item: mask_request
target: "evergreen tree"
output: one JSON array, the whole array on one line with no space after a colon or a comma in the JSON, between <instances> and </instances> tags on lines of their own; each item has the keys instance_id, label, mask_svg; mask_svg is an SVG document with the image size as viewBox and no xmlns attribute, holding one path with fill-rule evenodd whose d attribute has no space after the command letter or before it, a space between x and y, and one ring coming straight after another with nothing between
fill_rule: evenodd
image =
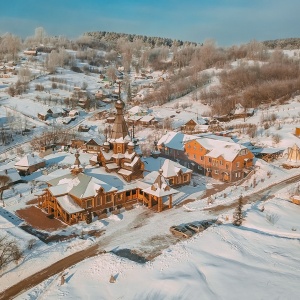
<instances>
[{"instance_id":1,"label":"evergreen tree","mask_svg":"<svg viewBox=\"0 0 300 300\"><path fill-rule=\"evenodd\" d=\"M243 218L243 210L242 212L243 204L243 199L242 195L241 195L238 200L238 204L233 214L233 225L238 226L240 226L242 224Z\"/></svg>"}]
</instances>

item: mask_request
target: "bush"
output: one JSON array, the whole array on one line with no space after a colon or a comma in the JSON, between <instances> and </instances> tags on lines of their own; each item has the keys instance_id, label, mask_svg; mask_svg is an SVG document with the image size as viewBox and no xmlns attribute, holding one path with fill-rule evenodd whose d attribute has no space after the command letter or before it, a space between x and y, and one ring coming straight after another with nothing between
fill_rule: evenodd
<instances>
[{"instance_id":1,"label":"bush","mask_svg":"<svg viewBox=\"0 0 300 300\"><path fill-rule=\"evenodd\" d=\"M81 69L80 68L76 66L72 66L70 69L74 72L81 73L83 73Z\"/></svg>"},{"instance_id":2,"label":"bush","mask_svg":"<svg viewBox=\"0 0 300 300\"><path fill-rule=\"evenodd\" d=\"M272 138L273 142L276 144L278 144L281 140L282 139L280 135L278 134L274 134Z\"/></svg>"}]
</instances>

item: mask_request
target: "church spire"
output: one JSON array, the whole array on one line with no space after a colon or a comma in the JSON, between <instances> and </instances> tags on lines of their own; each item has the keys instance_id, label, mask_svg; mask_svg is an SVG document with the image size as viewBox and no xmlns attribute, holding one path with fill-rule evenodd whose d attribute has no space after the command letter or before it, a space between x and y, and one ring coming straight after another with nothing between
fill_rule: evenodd
<instances>
[{"instance_id":1,"label":"church spire","mask_svg":"<svg viewBox=\"0 0 300 300\"><path fill-rule=\"evenodd\" d=\"M121 139L125 140L124 139L129 136L128 132L128 128L123 115L123 110L125 106L125 103L120 99L118 99L115 103L115 107L117 111L117 113L111 133L111 141ZM128 138L128 142L130 139L131 138Z\"/></svg>"}]
</instances>

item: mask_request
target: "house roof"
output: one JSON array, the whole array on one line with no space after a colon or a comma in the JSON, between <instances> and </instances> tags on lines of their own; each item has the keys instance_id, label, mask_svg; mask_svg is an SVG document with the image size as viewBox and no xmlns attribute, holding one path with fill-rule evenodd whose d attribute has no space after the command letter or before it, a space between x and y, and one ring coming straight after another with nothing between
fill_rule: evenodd
<instances>
[{"instance_id":1,"label":"house roof","mask_svg":"<svg viewBox=\"0 0 300 300\"><path fill-rule=\"evenodd\" d=\"M109 192L116 191L117 189L102 181L90 176L81 173L77 175L70 174L57 178L48 181L48 184L55 186L64 185L61 187L61 191L66 191L70 195L74 196L78 198L84 198L91 197L95 196L100 188L103 188L105 192ZM56 188L53 190L57 192ZM52 187L50 187L50 192Z\"/></svg>"},{"instance_id":2,"label":"house roof","mask_svg":"<svg viewBox=\"0 0 300 300\"><path fill-rule=\"evenodd\" d=\"M177 193L178 191L174 189L169 186L167 181L163 175L162 176L162 171L160 171L159 174L156 179L152 185L144 189L143 188L143 192L159 197L162 197Z\"/></svg>"},{"instance_id":3,"label":"house roof","mask_svg":"<svg viewBox=\"0 0 300 300\"><path fill-rule=\"evenodd\" d=\"M246 147L239 144L237 144L233 142L229 142L207 138L201 138L196 140L199 144L209 151L205 156L211 157L213 158L217 158L221 156L227 161L233 161L238 154L239 154L242 149L247 149Z\"/></svg>"},{"instance_id":4,"label":"house roof","mask_svg":"<svg viewBox=\"0 0 300 300\"><path fill-rule=\"evenodd\" d=\"M143 122L149 122L154 119L155 119L155 117L150 115L148 115L143 117L138 121Z\"/></svg>"},{"instance_id":5,"label":"house roof","mask_svg":"<svg viewBox=\"0 0 300 300\"><path fill-rule=\"evenodd\" d=\"M85 143L88 144L92 141L94 141L98 146L99 144L99 146L103 144L103 141L99 138L92 138L90 139Z\"/></svg>"},{"instance_id":6,"label":"house roof","mask_svg":"<svg viewBox=\"0 0 300 300\"><path fill-rule=\"evenodd\" d=\"M133 115L141 113L147 113L148 111L149 110L140 106L135 106L131 108L128 111L129 114Z\"/></svg>"},{"instance_id":7,"label":"house roof","mask_svg":"<svg viewBox=\"0 0 300 300\"><path fill-rule=\"evenodd\" d=\"M20 180L21 180L21 178L19 174L16 169L12 168L5 169L5 168L1 170L0 171L0 175L3 176L8 176L10 179L12 183L16 182Z\"/></svg>"},{"instance_id":8,"label":"house roof","mask_svg":"<svg viewBox=\"0 0 300 300\"><path fill-rule=\"evenodd\" d=\"M197 136L189 135L184 134L180 132L176 132L170 131L172 132L169 132L163 136L161 138L158 142L158 145L164 144L167 147L173 149L179 150L183 150L184 148L184 143L190 140L193 140L198 138Z\"/></svg>"},{"instance_id":9,"label":"house roof","mask_svg":"<svg viewBox=\"0 0 300 300\"><path fill-rule=\"evenodd\" d=\"M60 205L64 210L65 211L70 214L84 211L84 209L79 206L69 195L63 195L65 196L57 197L57 200Z\"/></svg>"},{"instance_id":10,"label":"house roof","mask_svg":"<svg viewBox=\"0 0 300 300\"><path fill-rule=\"evenodd\" d=\"M178 163L172 161L168 159L166 159L163 164L161 168L163 172L162 175L166 178L177 176L179 171L181 170L184 173L188 173L193 171L183 166Z\"/></svg>"},{"instance_id":11,"label":"house roof","mask_svg":"<svg viewBox=\"0 0 300 300\"><path fill-rule=\"evenodd\" d=\"M20 160L16 163L15 164L16 167L29 167L38 164L42 162L45 162L45 160L36 155L32 154L28 154L25 156Z\"/></svg>"},{"instance_id":12,"label":"house roof","mask_svg":"<svg viewBox=\"0 0 300 300\"><path fill-rule=\"evenodd\" d=\"M51 112L54 114L60 113L64 113L65 112L63 108L59 107L53 107L47 110Z\"/></svg>"}]
</instances>

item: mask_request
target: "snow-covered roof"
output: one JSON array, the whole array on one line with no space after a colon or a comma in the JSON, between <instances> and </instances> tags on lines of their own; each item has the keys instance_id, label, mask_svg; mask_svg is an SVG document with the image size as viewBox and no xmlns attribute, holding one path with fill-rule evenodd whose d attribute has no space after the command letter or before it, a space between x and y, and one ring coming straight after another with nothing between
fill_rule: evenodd
<instances>
[{"instance_id":1,"label":"snow-covered roof","mask_svg":"<svg viewBox=\"0 0 300 300\"><path fill-rule=\"evenodd\" d=\"M199 138L201 139L197 139L197 142L210 152L205 155L213 158L217 158L221 156L227 161L233 161L238 154L239 154L242 149L247 149L246 147L239 144L237 144L233 142L229 142L218 140L207 138Z\"/></svg>"},{"instance_id":2,"label":"snow-covered roof","mask_svg":"<svg viewBox=\"0 0 300 300\"><path fill-rule=\"evenodd\" d=\"M64 112L63 108L56 106L51 108L47 111L50 111L54 114L64 113L65 111Z\"/></svg>"},{"instance_id":3,"label":"snow-covered roof","mask_svg":"<svg viewBox=\"0 0 300 300\"><path fill-rule=\"evenodd\" d=\"M150 115L148 115L143 117L138 121L143 122L149 122L153 120L154 118L155 120L155 117Z\"/></svg>"},{"instance_id":4,"label":"snow-covered roof","mask_svg":"<svg viewBox=\"0 0 300 300\"><path fill-rule=\"evenodd\" d=\"M124 165L129 167L133 167L135 164L140 158L138 156L134 157L134 158L131 163L126 163L125 161Z\"/></svg>"},{"instance_id":5,"label":"snow-covered roof","mask_svg":"<svg viewBox=\"0 0 300 300\"><path fill-rule=\"evenodd\" d=\"M117 169L120 167L115 163L109 163L111 164L106 164L106 168L110 170Z\"/></svg>"},{"instance_id":6,"label":"snow-covered roof","mask_svg":"<svg viewBox=\"0 0 300 300\"><path fill-rule=\"evenodd\" d=\"M180 132L176 132L170 131L172 132L169 132L163 136L162 136L158 142L158 146L159 145L163 144L169 148L179 150L183 150L184 148L184 143L190 140L193 140L199 138L196 136L184 134Z\"/></svg>"},{"instance_id":7,"label":"snow-covered roof","mask_svg":"<svg viewBox=\"0 0 300 300\"><path fill-rule=\"evenodd\" d=\"M160 172L156 179L152 185L144 189L143 188L143 192L159 197L162 197L174 194L178 192L178 191L172 188L168 185L168 183L164 177Z\"/></svg>"},{"instance_id":8,"label":"snow-covered roof","mask_svg":"<svg viewBox=\"0 0 300 300\"><path fill-rule=\"evenodd\" d=\"M16 165L14 166L29 167L46 161L38 156L37 156L32 153L33 154L28 154L21 159L21 160L14 164Z\"/></svg>"},{"instance_id":9,"label":"snow-covered roof","mask_svg":"<svg viewBox=\"0 0 300 300\"><path fill-rule=\"evenodd\" d=\"M126 143L130 141L131 141L131 139L129 135L125 136L124 138L122 137L115 139L111 138L110 140L109 138L109 142L114 143Z\"/></svg>"},{"instance_id":10,"label":"snow-covered roof","mask_svg":"<svg viewBox=\"0 0 300 300\"><path fill-rule=\"evenodd\" d=\"M65 211L70 214L84 211L84 209L79 206L69 195L63 195L65 196L57 197L57 201L64 210Z\"/></svg>"},{"instance_id":11,"label":"snow-covered roof","mask_svg":"<svg viewBox=\"0 0 300 300\"><path fill-rule=\"evenodd\" d=\"M106 161L109 161L114 153L112 150L109 150L106 154L105 150L101 150L101 152Z\"/></svg>"},{"instance_id":12,"label":"snow-covered roof","mask_svg":"<svg viewBox=\"0 0 300 300\"><path fill-rule=\"evenodd\" d=\"M6 168L8 169L4 169L0 170L0 175L3 176L8 176L10 179L12 183L16 182L20 180L21 180L21 178L19 174L16 169L12 168Z\"/></svg>"},{"instance_id":13,"label":"snow-covered roof","mask_svg":"<svg viewBox=\"0 0 300 300\"><path fill-rule=\"evenodd\" d=\"M142 117L143 116L138 116L134 115L132 116L131 116L127 119L130 121L137 121L141 119Z\"/></svg>"},{"instance_id":14,"label":"snow-covered roof","mask_svg":"<svg viewBox=\"0 0 300 300\"><path fill-rule=\"evenodd\" d=\"M121 168L117 173L123 175L127 176L132 174L132 171Z\"/></svg>"},{"instance_id":15,"label":"snow-covered roof","mask_svg":"<svg viewBox=\"0 0 300 300\"><path fill-rule=\"evenodd\" d=\"M124 155L125 159L129 159L132 160L132 158L137 154L133 151L130 155L127 150Z\"/></svg>"},{"instance_id":16,"label":"snow-covered roof","mask_svg":"<svg viewBox=\"0 0 300 300\"><path fill-rule=\"evenodd\" d=\"M166 178L177 176L179 171L181 170L184 173L188 173L193 171L183 166L178 163L172 161L168 159L166 159L163 164L161 168L163 172L162 175Z\"/></svg>"},{"instance_id":17,"label":"snow-covered roof","mask_svg":"<svg viewBox=\"0 0 300 300\"><path fill-rule=\"evenodd\" d=\"M117 189L102 181L90 176L81 173L75 176L71 174L58 178L49 181L48 184L53 186L57 186L57 188L51 187L49 188L52 193L52 191L56 192L60 191L59 185L63 193L63 191L78 198L86 198L95 196L100 188L103 188L105 192L117 191Z\"/></svg>"},{"instance_id":18,"label":"snow-covered roof","mask_svg":"<svg viewBox=\"0 0 300 300\"><path fill-rule=\"evenodd\" d=\"M98 145L102 145L103 143L103 141L99 138L95 137L97 138L92 138L89 140L88 140L87 144L91 142L92 141L93 141Z\"/></svg>"},{"instance_id":19,"label":"snow-covered roof","mask_svg":"<svg viewBox=\"0 0 300 300\"><path fill-rule=\"evenodd\" d=\"M97 154L93 155L90 159L90 161L97 162L98 162L98 155Z\"/></svg>"},{"instance_id":20,"label":"snow-covered roof","mask_svg":"<svg viewBox=\"0 0 300 300\"><path fill-rule=\"evenodd\" d=\"M128 111L129 114L133 115L141 113L147 113L148 111L149 110L140 106L135 106L131 108Z\"/></svg>"}]
</instances>

